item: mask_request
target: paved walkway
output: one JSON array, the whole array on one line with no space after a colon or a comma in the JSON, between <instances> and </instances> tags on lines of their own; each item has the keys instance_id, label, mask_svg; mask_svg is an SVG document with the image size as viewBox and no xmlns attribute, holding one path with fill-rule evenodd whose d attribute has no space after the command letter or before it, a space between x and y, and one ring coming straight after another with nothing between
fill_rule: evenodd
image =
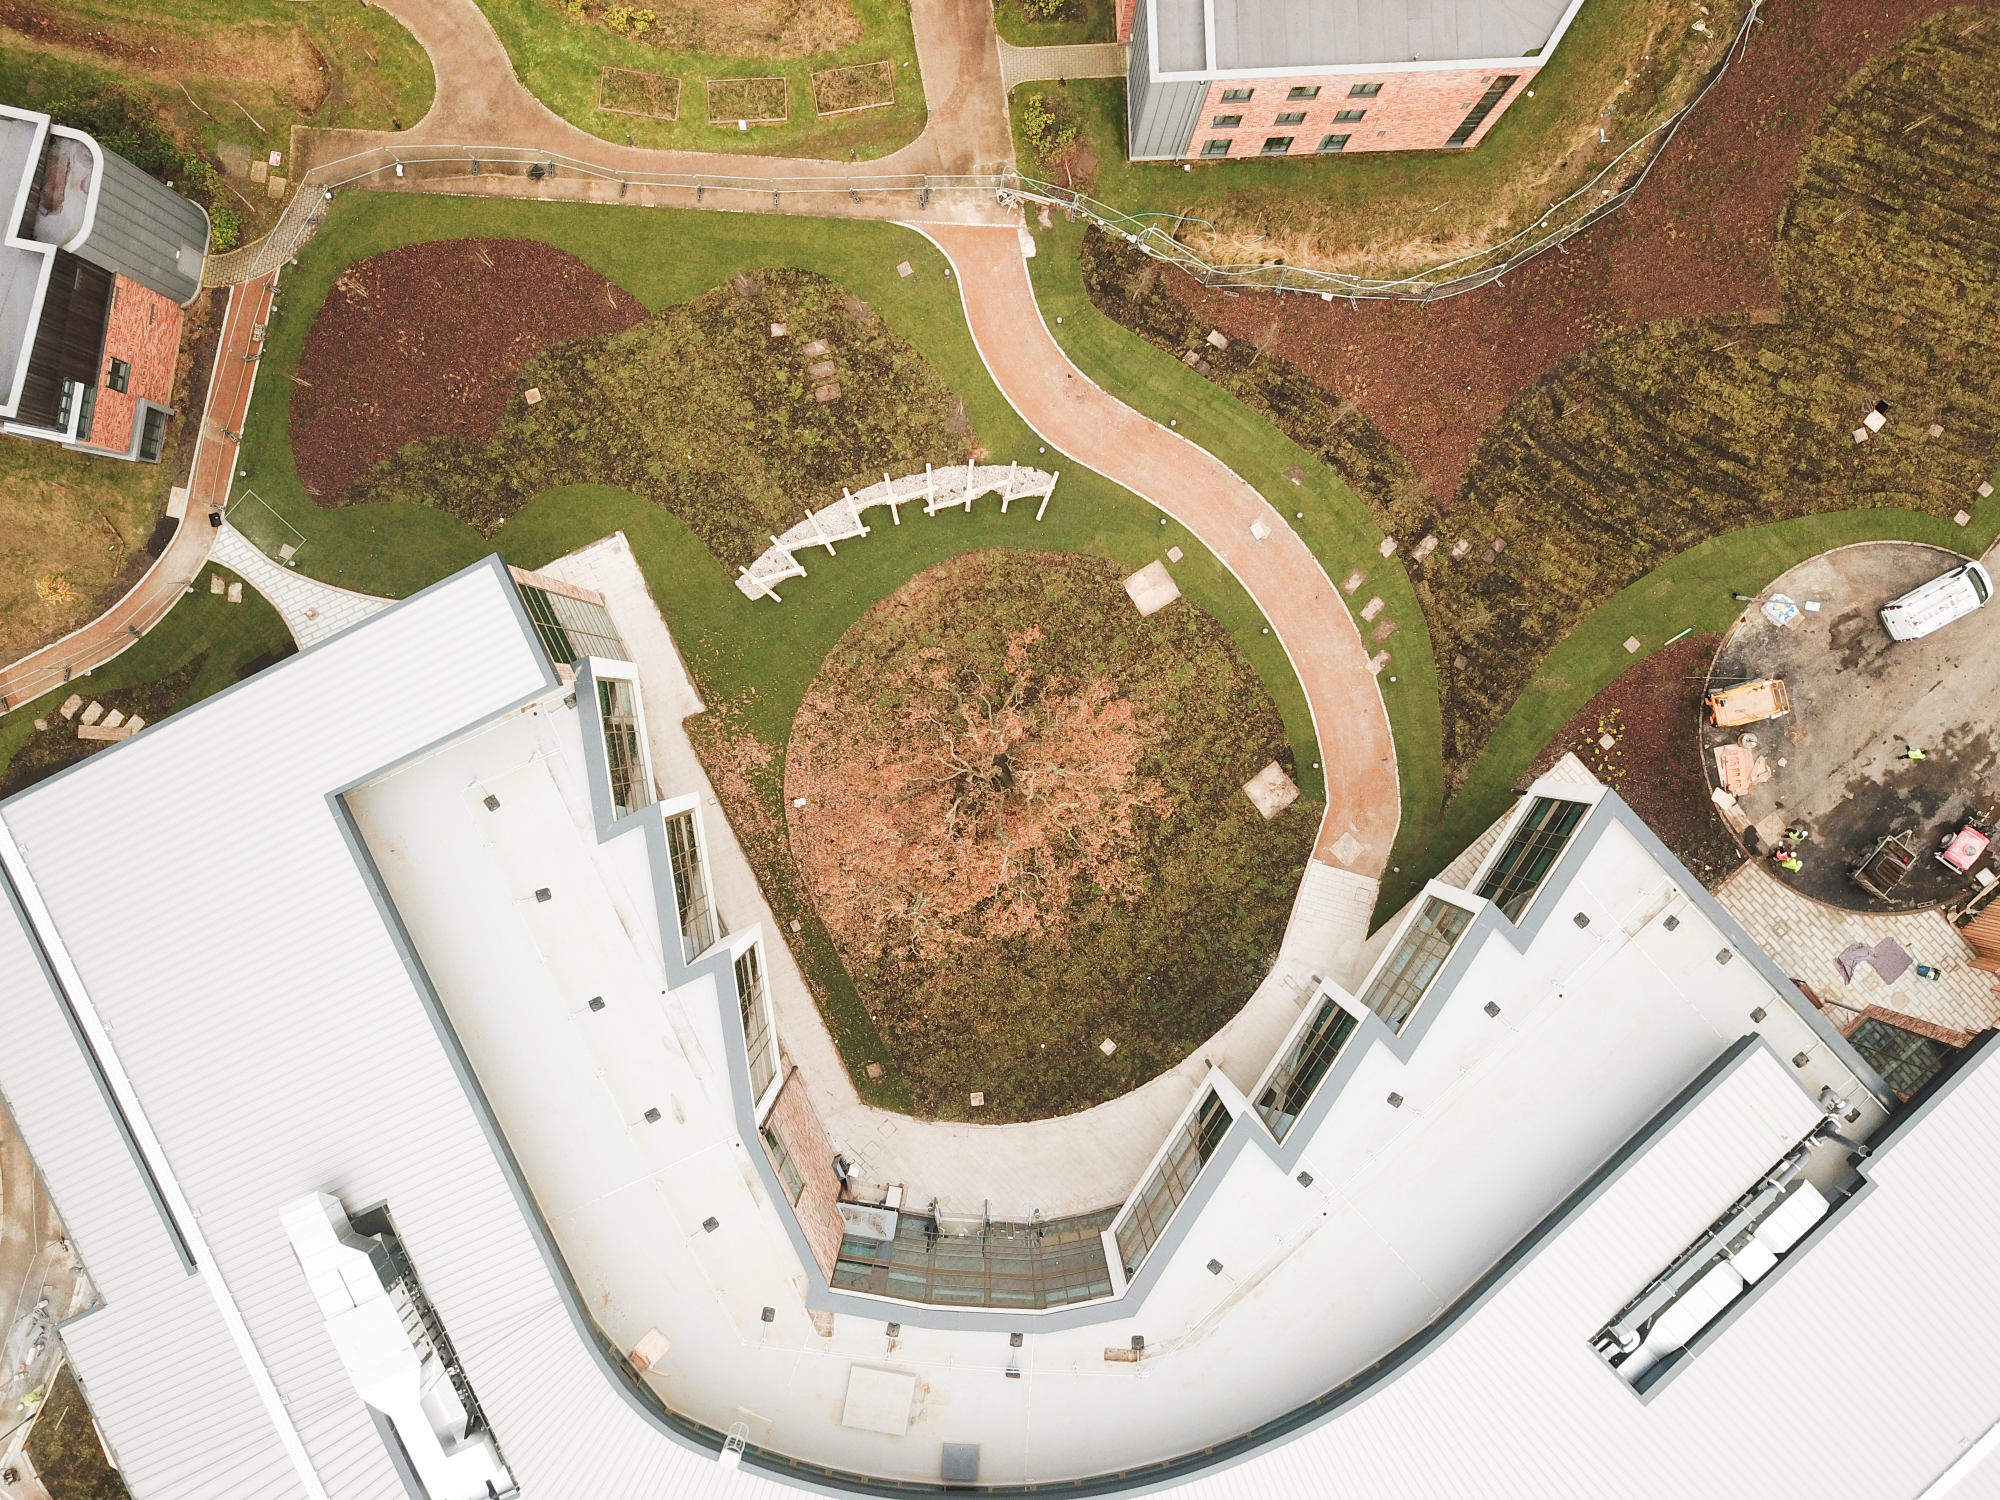
<instances>
[{"instance_id":1,"label":"paved walkway","mask_svg":"<svg viewBox=\"0 0 2000 1500\"><path fill-rule=\"evenodd\" d=\"M2000 1022L2000 995L1992 975L1969 967L1974 954L1958 931L1936 909L1913 913L1869 914L1832 908L1800 894L1772 874L1761 860L1750 860L1733 872L1716 893L1719 901L1790 976L1812 987L1836 1025L1845 1030L1868 1005L1877 1005L1963 1032L1976 1033ZM1872 965L1862 964L1849 984L1835 966L1835 958L1851 944L1876 942L1892 937L1917 961L1943 970L1939 981L1921 979L1912 969L1893 982L1882 980Z\"/></svg>"},{"instance_id":2,"label":"paved walkway","mask_svg":"<svg viewBox=\"0 0 2000 1500\"><path fill-rule=\"evenodd\" d=\"M1033 47L1018 47L1001 38L996 38L1000 59L1003 91L1008 94L1020 83L1078 78L1126 77L1128 70L1128 49L1123 43L1110 43Z\"/></svg>"},{"instance_id":3,"label":"paved walkway","mask_svg":"<svg viewBox=\"0 0 2000 1500\"><path fill-rule=\"evenodd\" d=\"M213 367L181 523L161 555L130 592L99 617L60 640L0 669L0 708L12 709L106 662L131 646L180 599L205 562L213 538L207 513L226 501L237 454L235 439L245 420L262 345L258 338L269 315L276 274L230 289L218 350Z\"/></svg>"},{"instance_id":4,"label":"paved walkway","mask_svg":"<svg viewBox=\"0 0 2000 1500\"><path fill-rule=\"evenodd\" d=\"M1016 229L963 226L917 226L941 247L953 263L975 342L1002 392L1049 445L1123 485L1185 526L1226 564L1264 611L1300 678L1311 710L1327 780L1328 798L1315 857L1371 878L1385 868L1400 816L1399 784L1388 717L1361 636L1330 578L1284 517L1216 457L1122 403L1089 381L1067 358L1041 318Z\"/></svg>"},{"instance_id":5,"label":"paved walkway","mask_svg":"<svg viewBox=\"0 0 2000 1500\"><path fill-rule=\"evenodd\" d=\"M301 650L361 621L394 601L353 592L308 577L271 559L233 526L226 522L216 531L209 561L233 570L275 607Z\"/></svg>"}]
</instances>

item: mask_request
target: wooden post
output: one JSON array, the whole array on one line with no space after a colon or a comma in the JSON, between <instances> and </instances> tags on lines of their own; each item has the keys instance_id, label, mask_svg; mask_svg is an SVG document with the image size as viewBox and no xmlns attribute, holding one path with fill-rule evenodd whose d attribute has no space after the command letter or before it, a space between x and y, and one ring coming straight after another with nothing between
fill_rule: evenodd
<instances>
[{"instance_id":1,"label":"wooden post","mask_svg":"<svg viewBox=\"0 0 2000 1500\"><path fill-rule=\"evenodd\" d=\"M1048 490L1044 492L1041 502L1035 517L1038 522L1042 519L1056 484L1060 476L1060 471L1055 471L1050 480Z\"/></svg>"},{"instance_id":2,"label":"wooden post","mask_svg":"<svg viewBox=\"0 0 2000 1500\"><path fill-rule=\"evenodd\" d=\"M969 460L966 465L964 499L964 509L967 514L971 513L975 496L974 483L974 466Z\"/></svg>"},{"instance_id":3,"label":"wooden post","mask_svg":"<svg viewBox=\"0 0 2000 1500\"><path fill-rule=\"evenodd\" d=\"M925 478L926 488L925 493L927 514L934 514L935 502L935 481L933 476L931 463L926 462Z\"/></svg>"},{"instance_id":4,"label":"wooden post","mask_svg":"<svg viewBox=\"0 0 2000 1500\"><path fill-rule=\"evenodd\" d=\"M850 519L862 537L871 534L871 530L861 519L861 510L855 503L854 498L846 487L843 487L843 501Z\"/></svg>"},{"instance_id":5,"label":"wooden post","mask_svg":"<svg viewBox=\"0 0 2000 1500\"><path fill-rule=\"evenodd\" d=\"M798 569L798 576L807 576L806 572L796 558L774 534L771 539L775 550L793 567Z\"/></svg>"},{"instance_id":6,"label":"wooden post","mask_svg":"<svg viewBox=\"0 0 2000 1500\"><path fill-rule=\"evenodd\" d=\"M885 487L888 493L892 512L892 518L896 526L900 526L900 517L899 508L901 501L897 498L894 483L886 471L883 477Z\"/></svg>"},{"instance_id":7,"label":"wooden post","mask_svg":"<svg viewBox=\"0 0 2000 1500\"><path fill-rule=\"evenodd\" d=\"M1015 477L1018 467L1018 461L1010 463L1009 474L1002 492L1001 503L1003 516L1007 513L1008 506L1013 496Z\"/></svg>"}]
</instances>

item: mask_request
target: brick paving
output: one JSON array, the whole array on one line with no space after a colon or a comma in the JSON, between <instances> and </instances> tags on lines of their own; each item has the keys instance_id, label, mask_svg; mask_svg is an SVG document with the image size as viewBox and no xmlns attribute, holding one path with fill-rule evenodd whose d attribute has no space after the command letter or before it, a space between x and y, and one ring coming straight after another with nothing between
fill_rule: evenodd
<instances>
[{"instance_id":1,"label":"brick paving","mask_svg":"<svg viewBox=\"0 0 2000 1500\"><path fill-rule=\"evenodd\" d=\"M323 640L387 607L391 600L348 591L304 575L271 559L227 522L217 530L208 560L234 570L274 606L301 649Z\"/></svg>"},{"instance_id":2,"label":"brick paving","mask_svg":"<svg viewBox=\"0 0 2000 1500\"><path fill-rule=\"evenodd\" d=\"M1110 43L1028 47L1018 47L998 37L997 44L999 54L1003 94L1009 94L1020 83L1075 78L1126 77L1128 64L1127 47L1120 43Z\"/></svg>"},{"instance_id":3,"label":"brick paving","mask_svg":"<svg viewBox=\"0 0 2000 1500\"><path fill-rule=\"evenodd\" d=\"M1866 1006L1875 1005L1973 1034L2000 1022L2000 992L1995 989L1994 976L1969 967L1974 954L1959 933L1936 909L1917 913L1867 914L1832 908L1795 892L1754 859L1735 870L1716 892L1718 900L1791 977L1806 984L1824 1002L1828 1017L1844 1030ZM1940 981L1922 979L1911 969L1892 983L1882 980L1871 964L1861 966L1851 984L1843 980L1834 960L1850 944L1878 942L1893 937L1917 962L1942 969Z\"/></svg>"}]
</instances>

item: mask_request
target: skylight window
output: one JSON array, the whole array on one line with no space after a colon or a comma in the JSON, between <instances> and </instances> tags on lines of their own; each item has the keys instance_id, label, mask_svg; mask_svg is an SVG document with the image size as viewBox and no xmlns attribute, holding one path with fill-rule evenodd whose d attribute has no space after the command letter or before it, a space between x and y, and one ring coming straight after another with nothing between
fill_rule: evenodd
<instances>
[{"instance_id":1,"label":"skylight window","mask_svg":"<svg viewBox=\"0 0 2000 1500\"><path fill-rule=\"evenodd\" d=\"M778 1051L772 1025L770 1006L762 973L760 949L754 944L735 959L734 970L747 1055L753 1103L761 1102L776 1076L778 1064Z\"/></svg>"},{"instance_id":2,"label":"skylight window","mask_svg":"<svg viewBox=\"0 0 2000 1500\"><path fill-rule=\"evenodd\" d=\"M717 940L719 932L696 827L694 811L690 810L666 818L665 825L685 961L690 963Z\"/></svg>"},{"instance_id":3,"label":"skylight window","mask_svg":"<svg viewBox=\"0 0 2000 1500\"><path fill-rule=\"evenodd\" d=\"M1470 922L1472 913L1437 898L1427 898L1423 909L1409 925L1377 971L1361 1000L1399 1032L1446 962Z\"/></svg>"},{"instance_id":4,"label":"skylight window","mask_svg":"<svg viewBox=\"0 0 2000 1500\"><path fill-rule=\"evenodd\" d=\"M1588 811L1588 803L1539 796L1533 801L1477 893L1496 904L1512 920L1518 923L1528 904Z\"/></svg>"},{"instance_id":5,"label":"skylight window","mask_svg":"<svg viewBox=\"0 0 2000 1500\"><path fill-rule=\"evenodd\" d=\"M1210 1090L1172 1138L1158 1164L1128 1204L1114 1234L1127 1278L1134 1274L1192 1188L1202 1166L1214 1154L1233 1119L1214 1091Z\"/></svg>"},{"instance_id":6,"label":"skylight window","mask_svg":"<svg viewBox=\"0 0 2000 1500\"><path fill-rule=\"evenodd\" d=\"M638 717L638 700L635 684L625 679L599 678L597 687L612 801L620 817L650 805L656 798L645 757Z\"/></svg>"},{"instance_id":7,"label":"skylight window","mask_svg":"<svg viewBox=\"0 0 2000 1500\"><path fill-rule=\"evenodd\" d=\"M1276 1139L1282 1141L1356 1028L1358 1019L1330 998L1324 1000L1309 1026L1302 1032L1271 1075L1269 1083L1256 1099L1256 1108Z\"/></svg>"}]
</instances>

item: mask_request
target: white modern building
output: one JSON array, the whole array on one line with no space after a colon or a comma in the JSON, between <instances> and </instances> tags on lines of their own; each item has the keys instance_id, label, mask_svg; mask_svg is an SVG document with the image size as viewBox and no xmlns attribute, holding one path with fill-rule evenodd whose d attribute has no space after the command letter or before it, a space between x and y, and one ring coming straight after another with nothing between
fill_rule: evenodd
<instances>
[{"instance_id":1,"label":"white modern building","mask_svg":"<svg viewBox=\"0 0 2000 1500\"><path fill-rule=\"evenodd\" d=\"M97 1291L61 1333L135 1497L581 1497L1169 1490L1205 1496L1839 1496L2000 1495L1999 1298L1987 1251L2000 1227L2000 1063L1982 1038L1907 1103L1844 1041L1612 793L1558 773L1373 937L1346 986L1324 979L1249 1089L1212 1069L1121 1199L1090 1213L945 1233L925 1206L950 1184L844 1185L857 1144L828 1136L772 1000L798 973L733 865L740 857L678 723L693 699L656 614L551 574L512 575L495 560L473 567L0 804L0 1003L8 1026L0 1082Z\"/></svg>"}]
</instances>

